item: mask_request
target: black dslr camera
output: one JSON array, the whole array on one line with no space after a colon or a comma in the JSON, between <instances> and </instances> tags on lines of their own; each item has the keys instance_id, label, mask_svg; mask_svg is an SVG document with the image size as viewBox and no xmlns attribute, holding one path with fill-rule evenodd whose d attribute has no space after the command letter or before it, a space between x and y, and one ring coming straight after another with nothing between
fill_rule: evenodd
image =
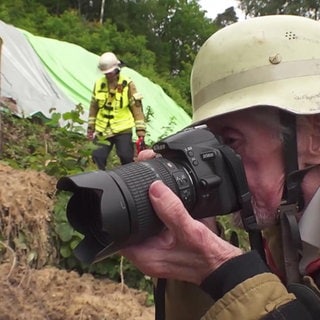
<instances>
[{"instance_id":1,"label":"black dslr camera","mask_svg":"<svg viewBox=\"0 0 320 320\"><path fill-rule=\"evenodd\" d=\"M75 254L82 262L89 263L101 260L130 244L137 243L157 233L163 228L163 224L156 215L148 198L148 190L151 183L156 180L162 180L181 200L186 208L194 218L198 219L206 217L226 214L239 210L241 206L241 197L247 194L246 180L240 157L231 149L222 143L204 126L198 126L181 131L162 140L153 146L153 150L160 156L150 160L127 164L110 171L97 171L61 178L56 185L58 189L73 192L67 207L67 217L73 228L83 234L84 238L75 249Z\"/></svg>"}]
</instances>

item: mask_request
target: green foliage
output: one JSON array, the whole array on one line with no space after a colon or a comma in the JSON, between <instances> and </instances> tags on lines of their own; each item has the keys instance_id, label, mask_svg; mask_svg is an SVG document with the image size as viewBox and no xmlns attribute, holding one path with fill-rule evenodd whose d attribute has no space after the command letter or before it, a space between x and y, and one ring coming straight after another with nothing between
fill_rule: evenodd
<instances>
[{"instance_id":1,"label":"green foliage","mask_svg":"<svg viewBox=\"0 0 320 320\"><path fill-rule=\"evenodd\" d=\"M173 115L169 120L169 121L168 125L164 126L161 128L163 132L161 136L160 135L159 140L163 139L169 135L172 134L171 128L176 124L176 119Z\"/></svg>"},{"instance_id":2,"label":"green foliage","mask_svg":"<svg viewBox=\"0 0 320 320\"><path fill-rule=\"evenodd\" d=\"M230 7L226 9L224 13L218 14L218 15L214 21L220 28L222 28L230 24L234 23L238 21L234 7Z\"/></svg>"},{"instance_id":3,"label":"green foliage","mask_svg":"<svg viewBox=\"0 0 320 320\"><path fill-rule=\"evenodd\" d=\"M239 227L235 226L234 220L233 222L234 216L232 215L225 215L223 216L218 216L217 219L218 224L220 224L225 239L233 243L233 239L238 238L236 239L239 243L239 247L246 251L250 250L250 245L248 236L247 232L243 229Z\"/></svg>"},{"instance_id":4,"label":"green foliage","mask_svg":"<svg viewBox=\"0 0 320 320\"><path fill-rule=\"evenodd\" d=\"M320 5L319 1L313 0L294 0L290 1L280 0L258 0L260 1L252 0L239 0L241 10L243 10L247 16L260 16L276 14L286 14L304 16L317 20L319 20L320 16Z\"/></svg>"},{"instance_id":5,"label":"green foliage","mask_svg":"<svg viewBox=\"0 0 320 320\"><path fill-rule=\"evenodd\" d=\"M72 111L62 114L56 113L53 109L49 120L38 117L30 119L17 117L10 113L1 112L2 144L1 159L16 168L44 171L58 178L62 176L95 169L90 159L92 150L95 146L87 140L83 133L82 107L79 105ZM66 207L72 193L58 191L56 195L53 220L53 237L55 246L60 255L59 264L62 268L78 270L80 273L89 272L97 276L107 277L116 281L120 281L120 274L123 273L124 281L128 286L147 291L151 294L152 290L152 282L126 260L116 255L108 258L103 261L90 266L82 264L73 254L73 250L84 237L72 228L67 219L66 212ZM113 150L107 165L111 168L120 162ZM23 234L21 231L15 241L15 245L21 249L24 244ZM5 249L0 246L0 252ZM119 269L122 264L122 270Z\"/></svg>"},{"instance_id":6,"label":"green foliage","mask_svg":"<svg viewBox=\"0 0 320 320\"><path fill-rule=\"evenodd\" d=\"M98 277L106 277L112 280L120 282L122 275L126 284L130 287L146 291L150 293L150 298L151 300L152 286L152 282L150 278L144 275L132 265L129 261L115 254L100 262L90 265L83 264L75 257L73 251L75 248L83 238L83 236L72 228L67 219L66 214L66 204L70 198L71 194L67 192L59 192L54 210L54 221L55 241L55 245L60 254L60 266L66 269L74 269L81 273L89 272Z\"/></svg>"},{"instance_id":7,"label":"green foliage","mask_svg":"<svg viewBox=\"0 0 320 320\"><path fill-rule=\"evenodd\" d=\"M70 199L71 193L65 192L61 192L57 194L57 198L54 210L54 230L56 234L55 239L55 243L56 247L59 251L61 257L60 262L61 266L70 269L76 268L79 263L74 256L72 251L76 246L83 238L81 234L75 231L68 222L66 215L66 205L69 199Z\"/></svg>"},{"instance_id":8,"label":"green foliage","mask_svg":"<svg viewBox=\"0 0 320 320\"><path fill-rule=\"evenodd\" d=\"M91 159L92 150L97 147L92 142L88 142L83 133L84 130L82 126L84 122L80 117L83 112L83 108L79 105L73 110L62 115L53 111L52 118L48 121L42 117L26 118L19 118L12 114L6 113L2 114L3 122L7 123L3 127L2 153L0 157L13 167L18 168L27 169L27 168L45 172L50 175L57 177L68 174L71 174L83 171L93 166ZM59 126L60 121L64 123L64 126Z\"/></svg>"},{"instance_id":9,"label":"green foliage","mask_svg":"<svg viewBox=\"0 0 320 320\"><path fill-rule=\"evenodd\" d=\"M1 159L16 168L27 169L32 169L45 172L58 178L65 175L75 174L96 168L91 161L91 151L97 147L87 140L83 133L83 129L81 125L85 122L80 118L83 111L80 104L74 110L62 114L52 111L50 120L39 117L30 119L17 117L10 113L1 113L1 124L3 141ZM55 246L60 255L59 264L63 268L76 270L81 273L89 272L99 277L103 276L116 281L120 281L122 272L126 284L131 287L148 291L151 298L152 286L152 281L135 268L131 263L117 255L113 255L101 262L89 266L82 263L74 256L73 250L83 238L83 235L74 230L67 220L66 209L71 193L58 191L56 195L53 220L53 237ZM108 162L109 169L119 164L119 160L113 149ZM21 231L15 241L15 246L21 248L25 243L24 236ZM0 252L5 249L0 246ZM120 270L120 263L123 269Z\"/></svg>"}]
</instances>

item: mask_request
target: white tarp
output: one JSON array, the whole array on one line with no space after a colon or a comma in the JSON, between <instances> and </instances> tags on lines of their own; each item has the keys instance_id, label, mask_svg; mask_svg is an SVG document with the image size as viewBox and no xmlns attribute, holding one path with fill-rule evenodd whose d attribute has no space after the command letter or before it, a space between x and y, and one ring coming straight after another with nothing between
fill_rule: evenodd
<instances>
[{"instance_id":1,"label":"white tarp","mask_svg":"<svg viewBox=\"0 0 320 320\"><path fill-rule=\"evenodd\" d=\"M13 99L17 104L19 114L25 116L31 116L39 112L43 113L46 117L50 117L50 109L53 108L62 113L66 110L74 109L75 104L63 93L51 79L42 64L39 58L21 31L14 27L0 21L0 36L3 41L1 63L1 96L7 97Z\"/></svg>"}]
</instances>

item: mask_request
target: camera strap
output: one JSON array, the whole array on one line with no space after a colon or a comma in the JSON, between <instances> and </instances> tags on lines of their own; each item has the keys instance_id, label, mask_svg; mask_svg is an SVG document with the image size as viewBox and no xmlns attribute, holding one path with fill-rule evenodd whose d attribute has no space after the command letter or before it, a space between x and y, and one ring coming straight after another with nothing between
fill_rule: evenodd
<instances>
[{"instance_id":1,"label":"camera strap","mask_svg":"<svg viewBox=\"0 0 320 320\"><path fill-rule=\"evenodd\" d=\"M256 250L264 261L266 261L265 253L263 243L262 233L257 224L255 215L254 214L251 202L251 194L249 190L247 181L243 165L240 156L235 153L231 148L226 145L222 145L218 148L225 159L228 166L230 170L232 179L236 189L241 210L240 212L243 225L249 236L250 245L252 250Z\"/></svg>"},{"instance_id":2,"label":"camera strap","mask_svg":"<svg viewBox=\"0 0 320 320\"><path fill-rule=\"evenodd\" d=\"M306 172L303 172L306 170L299 170L298 161L297 141L296 130L296 116L290 113L281 111L280 114L280 122L282 126L286 128L283 134L283 153L285 168L285 184L283 189L282 202L288 204L297 204L300 211L304 206L304 201L303 196L301 190L301 182Z\"/></svg>"},{"instance_id":3,"label":"camera strap","mask_svg":"<svg viewBox=\"0 0 320 320\"><path fill-rule=\"evenodd\" d=\"M165 301L166 283L166 279L164 278L159 278L154 286L154 294L155 314L155 320L165 320Z\"/></svg>"},{"instance_id":4,"label":"camera strap","mask_svg":"<svg viewBox=\"0 0 320 320\"><path fill-rule=\"evenodd\" d=\"M281 125L286 128L283 132L283 153L285 168L285 183L283 188L282 201L278 209L281 230L283 251L283 257L287 284L301 282L301 276L299 270L299 263L301 258L302 242L298 225L298 213L304 208L304 201L301 186L304 177L310 170L319 165L312 165L300 170L298 165L297 134L296 115L286 112L280 112L280 119Z\"/></svg>"}]
</instances>

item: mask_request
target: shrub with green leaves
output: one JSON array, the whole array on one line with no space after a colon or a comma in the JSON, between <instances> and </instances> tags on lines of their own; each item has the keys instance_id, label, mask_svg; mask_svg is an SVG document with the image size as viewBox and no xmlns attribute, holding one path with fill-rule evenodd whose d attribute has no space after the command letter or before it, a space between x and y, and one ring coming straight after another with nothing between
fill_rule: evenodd
<instances>
[{"instance_id":1,"label":"shrub with green leaves","mask_svg":"<svg viewBox=\"0 0 320 320\"><path fill-rule=\"evenodd\" d=\"M85 138L83 126L84 122L81 117L83 111L80 105L73 110L64 114L57 113L53 109L50 120L41 117L29 118L20 118L9 112L1 112L2 144L0 159L14 168L25 169L32 169L45 172L49 175L58 178L62 176L76 174L97 169L91 159L91 152L97 146ZM66 217L66 207L71 194L67 192L57 191L54 210L52 236L54 240L54 244L59 253L58 265L63 268L76 270L80 273L89 272L98 277L106 277L119 282L122 276L126 284L131 287L152 292L152 281L145 276L126 260L117 255L113 255L103 261L90 266L82 264L73 254L73 250L84 237L72 228ZM108 168L119 165L119 161L114 149L109 156ZM4 249L0 246L0 252Z\"/></svg>"}]
</instances>

